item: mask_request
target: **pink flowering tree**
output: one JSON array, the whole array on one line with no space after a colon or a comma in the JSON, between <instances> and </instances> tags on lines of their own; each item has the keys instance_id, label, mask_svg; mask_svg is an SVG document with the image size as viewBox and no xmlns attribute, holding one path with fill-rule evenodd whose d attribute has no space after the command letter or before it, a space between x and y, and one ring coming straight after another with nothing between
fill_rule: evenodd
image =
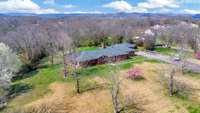
<instances>
[{"instance_id":1,"label":"pink flowering tree","mask_svg":"<svg viewBox=\"0 0 200 113\"><path fill-rule=\"evenodd\" d=\"M142 76L143 74L140 68L136 67L133 68L128 71L128 78L135 79L139 79L144 78Z\"/></svg>"},{"instance_id":2,"label":"pink flowering tree","mask_svg":"<svg viewBox=\"0 0 200 113\"><path fill-rule=\"evenodd\" d=\"M200 52L199 50L196 54L196 58L200 60Z\"/></svg>"}]
</instances>

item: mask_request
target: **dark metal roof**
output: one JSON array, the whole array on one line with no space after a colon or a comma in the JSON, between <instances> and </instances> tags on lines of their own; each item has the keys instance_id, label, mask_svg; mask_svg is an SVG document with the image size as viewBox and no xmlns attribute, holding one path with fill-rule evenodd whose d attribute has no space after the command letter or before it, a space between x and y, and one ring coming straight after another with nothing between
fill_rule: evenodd
<instances>
[{"instance_id":1,"label":"dark metal roof","mask_svg":"<svg viewBox=\"0 0 200 113\"><path fill-rule=\"evenodd\" d=\"M127 52L118 50L119 49L109 47L107 48L98 50L100 54L104 56L111 57L122 55L124 55L129 54Z\"/></svg>"},{"instance_id":2,"label":"dark metal roof","mask_svg":"<svg viewBox=\"0 0 200 113\"><path fill-rule=\"evenodd\" d=\"M86 51L80 52L78 57L75 58L75 60L80 62L83 61L88 61L97 59L103 56L102 55L100 52L101 51L95 50L93 51Z\"/></svg>"},{"instance_id":3,"label":"dark metal roof","mask_svg":"<svg viewBox=\"0 0 200 113\"><path fill-rule=\"evenodd\" d=\"M117 50L128 52L135 51L133 48L128 47L124 45L117 45L115 46L116 45L110 47L113 48Z\"/></svg>"},{"instance_id":4,"label":"dark metal roof","mask_svg":"<svg viewBox=\"0 0 200 113\"><path fill-rule=\"evenodd\" d=\"M88 51L83 51L79 53L74 53L66 56L72 60L74 60L78 62L82 62L86 61L95 60L102 57L111 57L123 55L127 55L130 52L135 50L131 48L135 47L134 45L126 43L121 43L123 44L118 44L102 49L104 48L96 49L98 50Z\"/></svg>"}]
</instances>

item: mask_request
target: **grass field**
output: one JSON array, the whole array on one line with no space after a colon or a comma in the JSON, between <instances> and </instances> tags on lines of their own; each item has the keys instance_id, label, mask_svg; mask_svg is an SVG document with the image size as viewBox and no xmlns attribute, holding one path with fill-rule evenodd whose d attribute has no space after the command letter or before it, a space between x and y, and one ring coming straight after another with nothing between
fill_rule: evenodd
<instances>
[{"instance_id":1,"label":"grass field","mask_svg":"<svg viewBox=\"0 0 200 113\"><path fill-rule=\"evenodd\" d=\"M177 54L178 51L170 48L155 48L154 52L155 51L165 55L170 55L171 56Z\"/></svg>"},{"instance_id":2,"label":"grass field","mask_svg":"<svg viewBox=\"0 0 200 113\"><path fill-rule=\"evenodd\" d=\"M93 113L112 113L112 104L110 92L106 84L109 80L109 69L108 65L103 65L99 66L89 67L86 73L82 71L81 84L81 92L83 93L76 95L74 87L74 82L70 76L67 80L62 79L62 75L60 72L60 79L56 79L53 77L48 76L48 81L43 82L39 83L39 79L34 78L37 76L45 76L41 74L45 74L52 75L49 73L45 73L51 69L60 68L55 66L55 67L47 69L42 69L40 74L33 77L27 78L27 80L17 81L20 82L25 82L29 84L34 84L35 87L29 91L18 96L14 100L10 102L10 105L8 111L16 110L18 105L18 110L21 106L25 106L26 110L35 109L35 108L39 109L44 108L52 110L50 113L54 113L53 111L61 110L63 113L67 112L74 113L82 112ZM131 80L126 78L127 72L126 74L128 68L122 68L118 71L117 75L123 80L121 84L122 91L122 95L134 100L133 102L137 103L130 106L124 111L132 113L135 106L139 107L142 113L153 113L157 112L162 113L199 113L199 103L196 103L187 98L182 98L177 95L170 97L167 92L167 88L163 87L159 80L159 70L170 66L169 64L165 64L150 60L145 59L141 57L137 57L138 61L132 64L142 69L143 73L144 80L136 81ZM194 78L195 74L190 72L189 72L184 75L186 76L178 75L176 76L178 77L186 82L194 82L190 85L197 84L200 80L200 78ZM32 99L27 101L27 99L35 97L31 93L37 94L37 98ZM40 92L36 90L43 90L46 89L46 92ZM116 64L119 65L123 65L124 62ZM45 86L39 88L38 84ZM99 70L96 69L101 67L101 69ZM105 71L99 71L103 69ZM190 74L194 74L191 77Z\"/></svg>"},{"instance_id":3,"label":"grass field","mask_svg":"<svg viewBox=\"0 0 200 113\"><path fill-rule=\"evenodd\" d=\"M73 78L71 76L66 79L63 78L63 68L62 64L56 64L52 66L49 64L48 59L44 59L41 63L38 69L30 73L26 74L24 79L15 81L13 84L13 93L18 96L10 100L8 107L4 110L9 112L11 111L15 111L19 110L22 106L26 104L41 98L48 93L51 92L48 87L51 83L58 82L64 82L71 83L73 82ZM103 65L99 65L86 68L81 70L79 74L81 78L82 81L86 81L91 78L95 76L102 76L106 77L110 71L110 64L107 64ZM157 62L159 61L144 58L144 57L137 56L128 60L116 63L118 68L121 70L123 70L131 68L134 64L136 64L144 62ZM81 85L84 87L87 87L87 82L82 82L85 83Z\"/></svg>"},{"instance_id":4,"label":"grass field","mask_svg":"<svg viewBox=\"0 0 200 113\"><path fill-rule=\"evenodd\" d=\"M178 50L170 48L155 48L156 49L154 51L158 52L164 55L173 56L180 54L180 50ZM185 57L190 58L194 58L194 53L190 52L185 52L183 53Z\"/></svg>"},{"instance_id":5,"label":"grass field","mask_svg":"<svg viewBox=\"0 0 200 113\"><path fill-rule=\"evenodd\" d=\"M189 82L192 86L192 84L196 84L194 88L193 92L192 92L187 96L189 97L184 97L180 95L177 95L170 98L175 102L178 102L182 104L188 111L190 113L200 113L200 107L199 96L198 96L200 93L198 89L200 80L200 75L199 73L195 73L190 71L188 71L184 73L184 77L185 77L189 80L185 82Z\"/></svg>"},{"instance_id":6,"label":"grass field","mask_svg":"<svg viewBox=\"0 0 200 113\"><path fill-rule=\"evenodd\" d=\"M72 76L70 75L64 80L63 73L63 67L60 61L61 59L58 55L57 60L58 64L51 66L47 58L43 59L38 69L30 73L23 75L26 77L13 83L13 88L12 90L15 95L9 102L8 107L1 112L4 113L12 113L21 109L25 106L32 106L39 105L42 103L52 103L52 101L57 101L65 104L62 105L63 110L70 110L71 107L64 108L70 104L65 102L72 102L77 106L86 110L94 106L94 110L87 113L94 113L92 112L103 113L108 113L112 112L112 103L110 103L110 97L109 90L102 85L108 80L110 73L112 69L110 64L99 65L85 68L80 70L78 74L80 78L81 84L80 88L83 93L79 95L76 95L74 87L75 82ZM157 104L152 104L150 102L165 106L171 107L163 109L164 111L172 109L173 113L179 113L180 109L181 110L185 111L181 113L188 113L183 109L187 109L189 113L200 113L200 108L199 110L200 103L196 103L188 99L182 98L175 96L171 97L167 96L165 92L160 92L161 89L163 89L158 82L158 77L159 73L158 70L166 66L164 65L170 65L159 61L145 58L146 57L136 56L128 60L116 63L116 67L120 73L116 73L121 76L126 75L127 70L132 67L136 65L142 69L143 69L145 78L142 82L125 81L123 84L127 87L125 91L125 95L137 94L136 97L141 98L141 96L150 101L148 105L143 106L147 111L146 113L156 113L152 110L160 109ZM200 78L197 73L188 72L184 75L190 75L188 76L183 76L184 80L188 80L197 84L200 82ZM162 49L155 50L164 54L169 54L174 50ZM79 51L88 50L94 50L97 48L79 48ZM80 100L87 104L79 103ZM99 105L98 101L101 101L101 104ZM69 111L69 112L76 113L76 112ZM59 99L63 97L65 99ZM80 108L80 112L82 112ZM100 100L97 99L100 98ZM174 104L171 103L174 102Z\"/></svg>"},{"instance_id":7,"label":"grass field","mask_svg":"<svg viewBox=\"0 0 200 113\"><path fill-rule=\"evenodd\" d=\"M76 50L78 51L80 52L81 51L89 51L98 49L98 47L81 47Z\"/></svg>"}]
</instances>

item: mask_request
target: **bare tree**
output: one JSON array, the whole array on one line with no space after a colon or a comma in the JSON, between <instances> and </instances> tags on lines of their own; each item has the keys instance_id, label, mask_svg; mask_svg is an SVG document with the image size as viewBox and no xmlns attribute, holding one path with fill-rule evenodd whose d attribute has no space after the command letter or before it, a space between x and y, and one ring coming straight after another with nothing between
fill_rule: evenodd
<instances>
[{"instance_id":1,"label":"bare tree","mask_svg":"<svg viewBox=\"0 0 200 113\"><path fill-rule=\"evenodd\" d=\"M68 54L70 54L72 58L70 59L72 59L71 64L72 70L72 74L74 78L75 82L76 80L75 86L77 94L78 93L80 93L80 78L78 74L80 73L78 73L79 69L80 68L82 67L79 66L79 62L76 61L76 55L75 57L76 49L77 49L74 43L73 44L71 50L70 48L70 53Z\"/></svg>"},{"instance_id":2,"label":"bare tree","mask_svg":"<svg viewBox=\"0 0 200 113\"><path fill-rule=\"evenodd\" d=\"M156 41L155 37L155 33L150 29L149 29L145 31L144 36L144 48L148 50L150 50L154 49L154 46Z\"/></svg>"},{"instance_id":3,"label":"bare tree","mask_svg":"<svg viewBox=\"0 0 200 113\"><path fill-rule=\"evenodd\" d=\"M179 41L178 41L179 43L178 44L180 47L179 58L180 56L181 61L180 65L182 73L184 72L186 64L186 60L188 56L187 55L187 51L188 53L187 48L188 44L187 43L187 38L191 36L189 32L188 31L192 30L189 28L191 28L190 24L183 22L179 23L175 28L174 31L176 31L177 37Z\"/></svg>"},{"instance_id":4,"label":"bare tree","mask_svg":"<svg viewBox=\"0 0 200 113\"><path fill-rule=\"evenodd\" d=\"M174 93L174 77L176 72L175 69L172 69L170 73L169 82L169 91L171 97Z\"/></svg>"},{"instance_id":5,"label":"bare tree","mask_svg":"<svg viewBox=\"0 0 200 113\"><path fill-rule=\"evenodd\" d=\"M120 88L120 82L119 78L116 74L117 69L116 68L116 64L112 63L111 66L114 68L110 70L113 71L111 77L112 75L111 80L111 90L112 100L114 111L114 113L120 113L121 111L120 101L119 96L120 90L119 92Z\"/></svg>"},{"instance_id":6,"label":"bare tree","mask_svg":"<svg viewBox=\"0 0 200 113\"><path fill-rule=\"evenodd\" d=\"M67 73L68 62L66 62L66 60L65 56L70 53L72 46L72 39L68 37L67 33L63 39L62 41L61 39L61 46L63 47L61 47L63 58L64 73L64 78L68 77L67 76L68 71Z\"/></svg>"},{"instance_id":7,"label":"bare tree","mask_svg":"<svg viewBox=\"0 0 200 113\"><path fill-rule=\"evenodd\" d=\"M188 45L192 48L190 49L194 50L194 54L195 53L197 52L199 48L198 45L198 41L200 38L200 29L198 25L194 24L192 24L190 29L188 31L188 35L187 39Z\"/></svg>"},{"instance_id":8,"label":"bare tree","mask_svg":"<svg viewBox=\"0 0 200 113\"><path fill-rule=\"evenodd\" d=\"M48 41L48 45L46 49L47 49L50 59L51 65L55 64L54 63L54 56L57 51L58 48L56 43L58 42L59 38L60 38L58 34L61 32L58 32L59 28L59 26L57 25L53 25L55 26L47 26L46 31L47 31Z\"/></svg>"},{"instance_id":9,"label":"bare tree","mask_svg":"<svg viewBox=\"0 0 200 113\"><path fill-rule=\"evenodd\" d=\"M112 100L114 109L114 113L120 113L121 109L120 108L119 93L119 84L120 86L119 80L116 79L115 76L112 76L114 81L115 81L117 82L113 83L112 90L111 95L112 93Z\"/></svg>"},{"instance_id":10,"label":"bare tree","mask_svg":"<svg viewBox=\"0 0 200 113\"><path fill-rule=\"evenodd\" d=\"M73 64L74 66L73 75L76 82L75 87L76 85L76 92L79 93L80 93L80 78L77 72L78 72L78 65L77 64Z\"/></svg>"}]
</instances>

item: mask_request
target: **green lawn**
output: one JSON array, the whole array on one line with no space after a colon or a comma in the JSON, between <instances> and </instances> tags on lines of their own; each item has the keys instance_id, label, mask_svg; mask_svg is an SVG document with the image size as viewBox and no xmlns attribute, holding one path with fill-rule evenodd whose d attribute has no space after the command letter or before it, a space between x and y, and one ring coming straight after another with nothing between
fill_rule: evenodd
<instances>
[{"instance_id":1,"label":"green lawn","mask_svg":"<svg viewBox=\"0 0 200 113\"><path fill-rule=\"evenodd\" d=\"M17 94L16 98L12 99L9 103L8 107L8 111L11 110L11 113L14 108L14 111L20 109L20 107L28 103L38 99L42 97L49 92L48 85L56 81L66 81L63 79L62 72L62 65L49 66L44 65L44 67L42 67L39 69L30 73L27 74L28 78L21 80L19 80L13 83L13 93Z\"/></svg>"},{"instance_id":2,"label":"green lawn","mask_svg":"<svg viewBox=\"0 0 200 113\"><path fill-rule=\"evenodd\" d=\"M40 98L47 94L50 90L49 91L48 86L52 83L57 81L62 82L74 82L72 76L71 76L66 79L63 78L63 68L62 64L59 64L52 66L49 64L48 59L44 59L38 69L30 73L24 75L24 76L28 77L21 80L18 80L13 83L12 93L16 95L13 99L11 99L8 105L8 108L3 112L10 112L15 111L19 109L24 105ZM103 64L105 65L100 65L89 67L82 69L79 73L80 77L82 78L81 81L87 81L91 77L98 76L102 76L106 77L108 76L110 71L111 71L111 65L109 64ZM120 70L128 69L132 67L133 65L137 63L148 62L157 62L159 61L144 58L144 57L139 56L135 56L128 60L116 63L116 67ZM86 84L86 82L83 83Z\"/></svg>"},{"instance_id":3,"label":"green lawn","mask_svg":"<svg viewBox=\"0 0 200 113\"><path fill-rule=\"evenodd\" d=\"M137 56L133 57L127 60L120 62L115 63L116 65L114 66L120 70L125 70L130 68L134 66L134 64L142 63L143 62L148 62L157 63L161 62L156 60L150 59L148 59L144 57L140 56ZM102 65L93 66L86 68L82 69L82 72L81 70L80 75L87 76L99 75L104 76L108 75L108 72L110 72L110 67L113 67L109 64L106 64Z\"/></svg>"},{"instance_id":4,"label":"green lawn","mask_svg":"<svg viewBox=\"0 0 200 113\"><path fill-rule=\"evenodd\" d=\"M193 103L189 100L184 100L184 104L190 113L200 113L200 103L198 102ZM196 80L200 80L200 75L199 77L200 74L198 73L197 73L190 71L186 71L184 74L191 77L195 78Z\"/></svg>"},{"instance_id":5,"label":"green lawn","mask_svg":"<svg viewBox=\"0 0 200 113\"><path fill-rule=\"evenodd\" d=\"M76 50L80 52L83 51L88 51L95 50L99 47L81 47Z\"/></svg>"},{"instance_id":6,"label":"green lawn","mask_svg":"<svg viewBox=\"0 0 200 113\"><path fill-rule=\"evenodd\" d=\"M170 55L171 56L177 54L178 51L174 49L168 48L155 48L154 52L155 51L165 55Z\"/></svg>"},{"instance_id":7,"label":"green lawn","mask_svg":"<svg viewBox=\"0 0 200 113\"><path fill-rule=\"evenodd\" d=\"M187 98L183 98L178 96L172 96L171 98L174 103L179 103L183 105L188 111L190 113L200 113L200 104L195 102L193 102Z\"/></svg>"},{"instance_id":8,"label":"green lawn","mask_svg":"<svg viewBox=\"0 0 200 113\"><path fill-rule=\"evenodd\" d=\"M49 65L48 59L44 59L41 63L41 64L37 70L30 73L26 74L27 78L20 80L15 81L13 84L15 86L13 90L17 95L17 96L10 100L8 107L2 112L7 112L11 113L20 109L24 105L40 98L51 92L48 88L48 86L52 83L57 81L62 82L74 83L73 77L71 76L70 76L66 79L63 78L63 68L62 64L58 64L53 66ZM113 69L111 65L109 64L105 64L103 65L98 65L85 68L81 69L78 74L80 76L81 84L81 90L83 91L87 90L96 86L95 83L91 83L90 78L98 76L109 77L110 73L109 72ZM140 56L136 56L129 59L121 62L117 62L116 64L116 68L120 70L127 70L132 67L136 64L146 62L156 63L160 63L160 61L149 59ZM191 103L186 100L181 100L177 98L173 98L174 102L175 101L183 102L184 106L191 112L189 113L200 113L200 110L198 105L193 107ZM194 74L193 72L192 75Z\"/></svg>"},{"instance_id":9,"label":"green lawn","mask_svg":"<svg viewBox=\"0 0 200 113\"><path fill-rule=\"evenodd\" d=\"M158 52L164 55L174 56L181 53L179 52L181 51L173 49L169 48L155 48L154 51ZM184 52L184 56L187 57L193 58L194 57L194 53L190 52Z\"/></svg>"}]
</instances>

